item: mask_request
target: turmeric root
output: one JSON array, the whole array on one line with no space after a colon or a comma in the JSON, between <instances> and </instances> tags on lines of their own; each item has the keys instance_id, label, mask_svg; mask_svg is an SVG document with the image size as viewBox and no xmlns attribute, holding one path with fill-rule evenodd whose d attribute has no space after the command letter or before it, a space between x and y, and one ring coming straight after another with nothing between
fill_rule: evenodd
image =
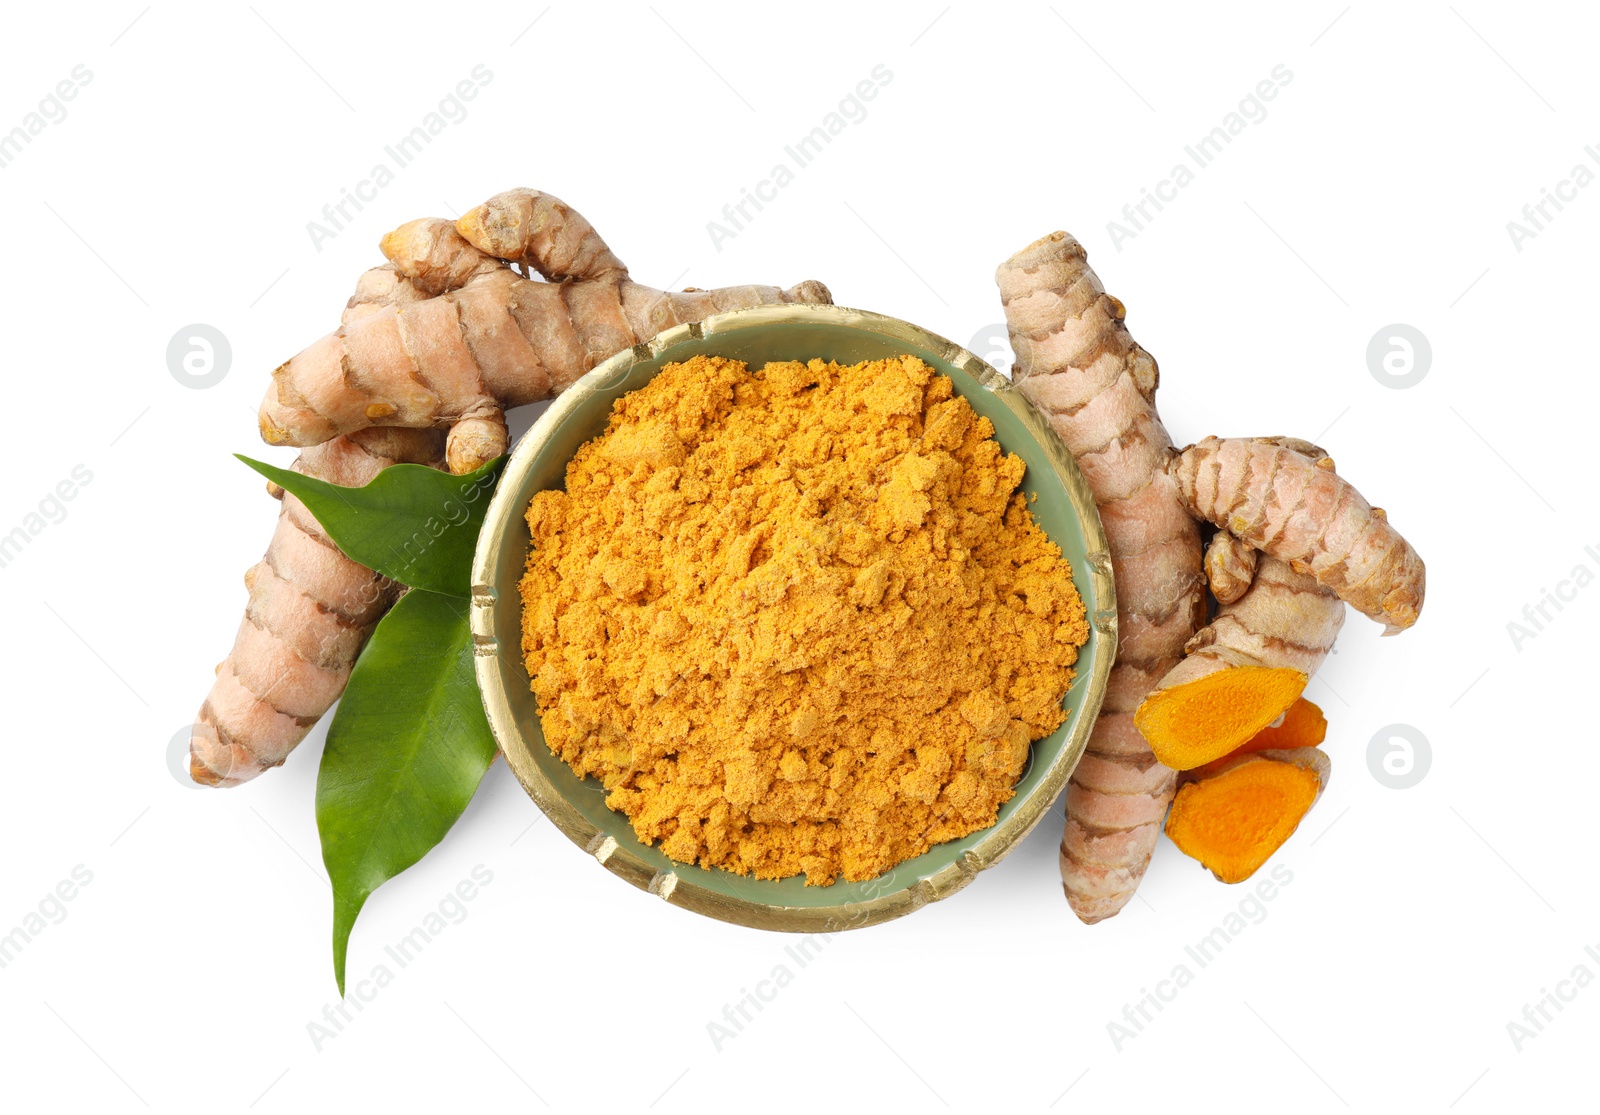
<instances>
[{"instance_id":1,"label":"turmeric root","mask_svg":"<svg viewBox=\"0 0 1600 1115\"><path fill-rule=\"evenodd\" d=\"M608 356L674 325L728 310L778 302L831 302L826 287L811 280L790 289L750 286L670 294L637 284L587 221L557 199L530 189L500 194L454 223L438 219L409 222L384 237L381 247L389 262L362 275L339 328L278 368L261 409L261 431L268 443L303 446L296 470L344 485L361 485L389 464L409 460L467 473L506 451L505 410L556 394ZM302 504L279 489L284 506L268 555L246 576L251 595L247 617L198 717L191 738L191 775L204 784L234 786L281 762L343 690L353 659L398 592L396 585L342 556ZM526 280L512 264L535 270L550 282Z\"/></svg>"},{"instance_id":2,"label":"turmeric root","mask_svg":"<svg viewBox=\"0 0 1600 1115\"><path fill-rule=\"evenodd\" d=\"M649 339L668 327L725 311L779 302L829 302L827 288L811 280L788 290L755 285L671 294L630 281L627 270L585 219L555 198L532 190L512 190L476 208L450 228L446 222L414 222L387 235L381 245L395 269L364 280L365 310L278 368L260 410L260 433L269 444L311 445L373 425L448 429L447 460L452 473L467 473L506 451L505 409L548 398L617 351ZM526 280L510 265L513 261L538 271L548 282Z\"/></svg>"},{"instance_id":3,"label":"turmeric root","mask_svg":"<svg viewBox=\"0 0 1600 1115\"><path fill-rule=\"evenodd\" d=\"M1424 600L1425 568L1418 554L1389 523L1382 509L1371 507L1354 488L1335 473L1332 460L1315 447L1288 439L1229 439L1207 438L1172 458L1169 469L1191 511L1264 553L1288 563L1295 571L1308 574L1364 614L1385 623L1388 635L1415 624Z\"/></svg>"},{"instance_id":4,"label":"turmeric root","mask_svg":"<svg viewBox=\"0 0 1600 1115\"><path fill-rule=\"evenodd\" d=\"M216 786L237 785L282 762L343 689L355 659L380 617L398 595L396 584L344 556L297 497L277 489L283 504L275 533L263 559L244 575L250 598L231 653L217 668L215 682L199 713L190 740L190 773L195 782ZM294 464L295 471L346 486L361 486L390 464L408 462L442 465L442 435L432 430L370 429L305 449Z\"/></svg>"},{"instance_id":5,"label":"turmeric root","mask_svg":"<svg viewBox=\"0 0 1600 1115\"><path fill-rule=\"evenodd\" d=\"M1206 439L1175 457L1170 467L1191 513L1222 528L1206 552L1206 570L1219 600L1231 595L1251 576L1249 548L1268 555L1254 572L1254 581L1190 646L1191 656L1169 673L1141 705L1135 720L1159 758L1184 770L1228 754L1287 709L1308 677L1325 657L1342 621L1342 600L1384 623L1391 634L1415 622L1423 600L1425 570L1413 547L1334 470L1334 463L1320 447L1292 438ZM1257 591L1265 579L1272 591Z\"/></svg>"},{"instance_id":6,"label":"turmeric root","mask_svg":"<svg viewBox=\"0 0 1600 1115\"><path fill-rule=\"evenodd\" d=\"M1136 710L1135 723L1159 760L1177 770L1187 770L1227 755L1277 720L1299 697L1305 685L1330 650L1343 621L1344 603L1307 573L1297 573L1281 560L1262 556L1249 589L1233 603L1222 606L1214 619L1187 644L1188 656L1169 671Z\"/></svg>"},{"instance_id":7,"label":"turmeric root","mask_svg":"<svg viewBox=\"0 0 1600 1115\"><path fill-rule=\"evenodd\" d=\"M1232 604L1242 597L1252 583L1258 563L1259 552L1225 530L1218 530L1207 546L1204 557L1204 569L1207 581L1217 602L1223 605Z\"/></svg>"},{"instance_id":8,"label":"turmeric root","mask_svg":"<svg viewBox=\"0 0 1600 1115\"><path fill-rule=\"evenodd\" d=\"M1079 242L1059 231L1033 243L1004 262L995 273L1017 362L1013 376L1024 395L1042 410L1077 461L1095 497L1107 533L1118 598L1119 645L1101 713L1066 795L1067 821L1059 855L1064 888L1072 910L1087 924L1115 915L1132 896L1148 864L1174 789L1175 774L1156 760L1131 716L1150 688L1176 664L1204 615L1199 534L1167 466L1175 453L1153 405L1158 376L1155 360L1135 343L1123 324L1124 306L1104 291Z\"/></svg>"},{"instance_id":9,"label":"turmeric root","mask_svg":"<svg viewBox=\"0 0 1600 1115\"><path fill-rule=\"evenodd\" d=\"M1288 750L1265 750L1232 758L1197 780L1187 780L1178 791L1166 824L1166 833L1179 849L1209 869L1221 882L1236 883L1248 879L1289 838L1325 788L1331 768L1327 756L1315 747Z\"/></svg>"}]
</instances>

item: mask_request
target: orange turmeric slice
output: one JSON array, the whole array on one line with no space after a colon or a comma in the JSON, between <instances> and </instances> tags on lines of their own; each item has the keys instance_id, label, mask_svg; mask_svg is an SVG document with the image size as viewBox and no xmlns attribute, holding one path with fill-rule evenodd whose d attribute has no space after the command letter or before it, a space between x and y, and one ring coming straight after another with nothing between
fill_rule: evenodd
<instances>
[{"instance_id":1,"label":"orange turmeric slice","mask_svg":"<svg viewBox=\"0 0 1600 1115\"><path fill-rule=\"evenodd\" d=\"M1221 771L1180 787L1165 826L1166 833L1179 849L1205 866L1223 883L1238 883L1250 878L1289 838L1320 795L1330 769L1326 755L1313 747L1286 751L1264 751L1230 760Z\"/></svg>"},{"instance_id":2,"label":"orange turmeric slice","mask_svg":"<svg viewBox=\"0 0 1600 1115\"><path fill-rule=\"evenodd\" d=\"M1238 753L1247 753L1265 750L1289 750L1320 745L1326 739L1327 721L1320 707L1302 697L1296 700L1284 714L1281 722L1263 729L1238 749Z\"/></svg>"},{"instance_id":3,"label":"orange turmeric slice","mask_svg":"<svg viewBox=\"0 0 1600 1115\"><path fill-rule=\"evenodd\" d=\"M1160 762L1175 770L1188 770L1225 756L1268 727L1298 699L1307 682L1307 674L1295 669L1240 666L1209 674L1148 696L1135 713L1135 724Z\"/></svg>"},{"instance_id":4,"label":"orange turmeric slice","mask_svg":"<svg viewBox=\"0 0 1600 1115\"><path fill-rule=\"evenodd\" d=\"M1189 774L1195 777L1206 777L1215 772L1231 760L1241 756L1266 750L1290 750L1318 746L1326 739L1327 721L1319 706L1301 697L1284 713L1280 722L1263 729L1246 742L1222 758L1192 769Z\"/></svg>"}]
</instances>

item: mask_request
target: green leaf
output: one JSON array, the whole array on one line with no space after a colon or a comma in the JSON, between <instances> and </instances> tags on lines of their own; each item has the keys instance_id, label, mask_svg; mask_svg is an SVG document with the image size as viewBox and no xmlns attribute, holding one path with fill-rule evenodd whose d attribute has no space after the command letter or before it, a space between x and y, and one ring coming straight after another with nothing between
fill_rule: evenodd
<instances>
[{"instance_id":1,"label":"green leaf","mask_svg":"<svg viewBox=\"0 0 1600 1115\"><path fill-rule=\"evenodd\" d=\"M237 455L239 460L299 498L347 557L405 585L437 592L463 594L469 593L471 561L492 491L507 458L502 456L471 473L459 477L423 465L400 464L387 467L363 488L344 487Z\"/></svg>"},{"instance_id":2,"label":"green leaf","mask_svg":"<svg viewBox=\"0 0 1600 1115\"><path fill-rule=\"evenodd\" d=\"M411 591L383 618L357 661L330 729L318 779L316 809L324 859L334 892L334 968L342 996L350 931L366 900L378 886L416 863L443 838L468 805L497 750L476 687L466 598Z\"/></svg>"}]
</instances>

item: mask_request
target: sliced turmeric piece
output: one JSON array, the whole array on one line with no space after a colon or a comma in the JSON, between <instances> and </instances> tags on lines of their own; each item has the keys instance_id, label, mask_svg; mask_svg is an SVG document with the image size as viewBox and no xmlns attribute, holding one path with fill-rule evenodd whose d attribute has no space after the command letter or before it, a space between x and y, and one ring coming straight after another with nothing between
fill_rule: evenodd
<instances>
[{"instance_id":1,"label":"sliced turmeric piece","mask_svg":"<svg viewBox=\"0 0 1600 1115\"><path fill-rule=\"evenodd\" d=\"M1320 707L1302 697L1296 700L1284 714L1281 721L1262 730L1238 749L1238 754L1268 750L1289 750L1320 745L1326 739L1327 721Z\"/></svg>"},{"instance_id":2,"label":"sliced turmeric piece","mask_svg":"<svg viewBox=\"0 0 1600 1115\"><path fill-rule=\"evenodd\" d=\"M1289 750L1319 746L1326 739L1327 721L1319 706L1301 697L1285 712L1279 722L1263 729L1245 743L1222 758L1193 769L1190 774L1196 777L1205 777L1215 772L1232 759L1245 755L1266 750Z\"/></svg>"},{"instance_id":3,"label":"sliced turmeric piece","mask_svg":"<svg viewBox=\"0 0 1600 1115\"><path fill-rule=\"evenodd\" d=\"M1229 760L1221 770L1180 787L1165 826L1166 833L1179 849L1205 866L1223 883L1239 883L1251 877L1286 841L1316 801L1328 779L1330 765L1327 756L1317 748L1261 751Z\"/></svg>"},{"instance_id":4,"label":"sliced turmeric piece","mask_svg":"<svg viewBox=\"0 0 1600 1115\"><path fill-rule=\"evenodd\" d=\"M1273 723L1298 699L1308 680L1302 670L1241 665L1218 671L1148 695L1135 713L1135 724L1160 762L1175 770L1189 770L1227 755Z\"/></svg>"}]
</instances>

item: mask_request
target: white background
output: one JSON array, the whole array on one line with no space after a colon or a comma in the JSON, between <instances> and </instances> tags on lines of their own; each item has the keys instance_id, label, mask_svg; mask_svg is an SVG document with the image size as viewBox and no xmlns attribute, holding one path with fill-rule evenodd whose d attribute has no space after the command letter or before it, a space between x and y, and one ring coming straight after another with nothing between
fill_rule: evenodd
<instances>
[{"instance_id":1,"label":"white background","mask_svg":"<svg viewBox=\"0 0 1600 1115\"><path fill-rule=\"evenodd\" d=\"M1600 989L1585 986L1519 1051L1507 1026L1581 964L1600 977L1600 904L1593 887L1594 643L1600 588L1586 585L1518 646L1506 626L1581 566L1600 573L1592 452L1594 245L1600 188L1584 188L1517 250L1506 224L1600 154L1589 15L1535 5L1180 5L658 5L140 5L10 7L0 37L0 132L15 126L80 63L93 78L0 174L8 256L1 280L10 440L0 491L2 534L82 464L93 478L0 574L8 727L0 822L0 934L21 923L80 864L93 878L0 974L0 1085L7 1108L182 1111L485 1108L1075 1110L1508 1110L1588 1095ZM957 896L889 925L836 937L733 1039L716 1048L706 1026L787 958L784 938L701 919L624 885L559 835L498 763L463 821L424 863L374 896L351 941L354 981L480 863L494 876L454 923L319 1050L307 1027L333 1001L327 892L312 814L320 729L277 771L231 792L186 789L171 773L169 741L192 717L231 638L277 509L232 451L290 459L257 443L253 413L273 367L330 329L383 231L419 215L451 215L515 184L545 189L581 208L643 281L671 286L823 279L839 301L907 318L1004 361L981 337L1002 319L991 274L1002 258L1056 227L1073 231L1163 372L1161 412L1180 445L1211 433L1317 437L1428 560L1431 585L1421 624L1393 640L1357 614L1310 693L1329 713L1332 787L1276 860L1293 878L1203 971L1184 953L1247 900L1163 842L1137 901L1112 922L1080 926L1060 895L1053 814L1013 856ZM319 251L306 229L480 63L494 74L467 112ZM839 137L719 253L706 227L881 63L893 79ZM1281 63L1293 76L1259 118L1133 237L1115 246L1108 228ZM167 342L195 322L229 337L233 364L218 386L195 391L168 373ZM1393 322L1417 327L1432 341L1430 373L1399 391L1368 371L1368 340ZM1368 770L1369 740L1394 723L1423 733L1432 765L1412 789L1389 789ZM1182 962L1195 978L1119 1051L1107 1026Z\"/></svg>"}]
</instances>

